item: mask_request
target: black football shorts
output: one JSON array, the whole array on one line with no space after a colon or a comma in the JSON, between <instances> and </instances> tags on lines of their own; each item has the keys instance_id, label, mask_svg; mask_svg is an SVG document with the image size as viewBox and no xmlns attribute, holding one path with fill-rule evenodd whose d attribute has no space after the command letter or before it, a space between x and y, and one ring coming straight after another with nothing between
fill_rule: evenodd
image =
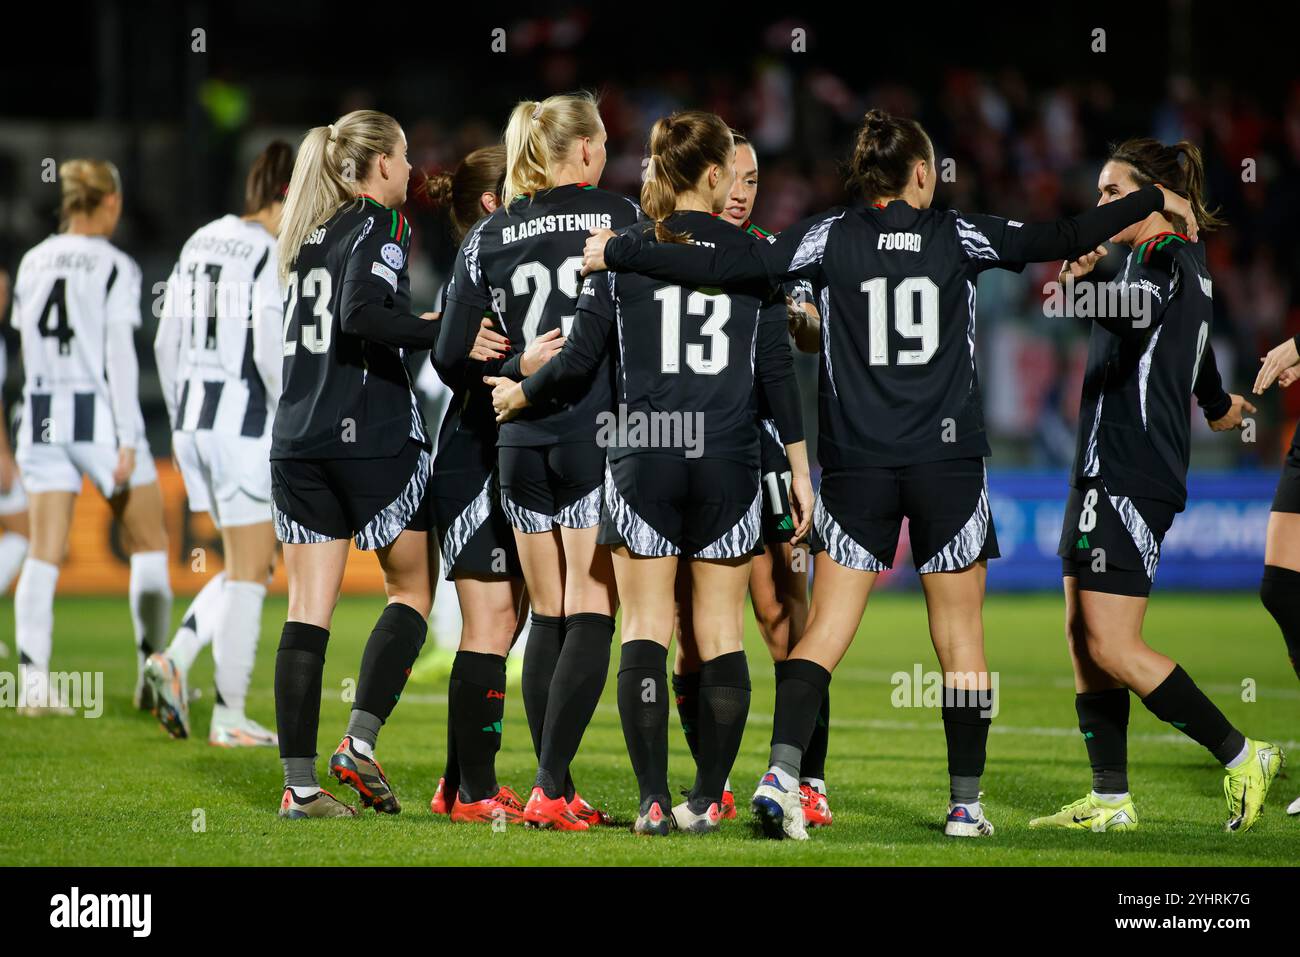
<instances>
[{"instance_id":1,"label":"black football shorts","mask_svg":"<svg viewBox=\"0 0 1300 957\"><path fill-rule=\"evenodd\" d=\"M599 543L609 545L625 545L632 554L645 557L679 556L700 559L731 559L751 555L759 540L761 500L758 470L751 465L724 459L696 458L646 452L623 456L609 463L604 484L604 502Z\"/></svg>"},{"instance_id":2,"label":"black football shorts","mask_svg":"<svg viewBox=\"0 0 1300 957\"><path fill-rule=\"evenodd\" d=\"M1291 447L1284 461L1282 470L1271 509L1273 512L1300 513L1300 423L1298 423Z\"/></svg>"},{"instance_id":3,"label":"black football shorts","mask_svg":"<svg viewBox=\"0 0 1300 957\"><path fill-rule=\"evenodd\" d=\"M892 567L903 519L907 517L913 561L920 574L963 570L978 561L1000 556L990 506L983 458L967 458L896 467L872 467L824 471L813 515L812 551L826 551L836 563L857 570L878 572Z\"/></svg>"},{"instance_id":4,"label":"black football shorts","mask_svg":"<svg viewBox=\"0 0 1300 957\"><path fill-rule=\"evenodd\" d=\"M547 532L557 525L573 529L589 528L600 524L601 489L605 468L605 450L593 440L544 446L503 446L498 448L499 477L502 505L511 525L524 533Z\"/></svg>"},{"instance_id":5,"label":"black football shorts","mask_svg":"<svg viewBox=\"0 0 1300 957\"><path fill-rule=\"evenodd\" d=\"M1077 577L1079 589L1122 595L1141 597L1149 595L1159 561L1161 544L1176 512L1173 505L1158 500L1109 495L1100 478L1092 478L1071 489L1065 512L1058 553L1062 560L1062 577Z\"/></svg>"},{"instance_id":6,"label":"black football shorts","mask_svg":"<svg viewBox=\"0 0 1300 957\"><path fill-rule=\"evenodd\" d=\"M273 520L279 541L288 544L311 544L352 537L359 549L372 550L390 545L403 530L426 531L430 528L425 499L428 490L432 459L427 447L411 438L394 457L337 459L277 459L271 460Z\"/></svg>"}]
</instances>

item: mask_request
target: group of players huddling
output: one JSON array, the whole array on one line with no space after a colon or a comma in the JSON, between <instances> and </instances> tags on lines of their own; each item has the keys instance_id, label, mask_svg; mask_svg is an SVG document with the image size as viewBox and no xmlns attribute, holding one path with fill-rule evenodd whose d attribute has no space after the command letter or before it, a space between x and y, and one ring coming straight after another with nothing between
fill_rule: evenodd
<instances>
[{"instance_id":1,"label":"group of players huddling","mask_svg":"<svg viewBox=\"0 0 1300 957\"><path fill-rule=\"evenodd\" d=\"M76 495L88 475L124 525L139 665L137 702L177 738L190 736L187 673L203 645L212 644L218 696L208 740L227 747L279 747L284 773L282 818L348 817L357 811L318 785L316 753L325 652L351 542L378 555L388 599L363 649L350 719L327 769L381 814L401 806L374 752L423 644L438 572L455 585L464 623L448 687L447 763L430 808L453 819L583 831L612 821L578 793L570 769L607 680L616 613L623 608L616 699L640 799L634 833L711 832L737 813L730 778L751 703L743 641L747 592L776 669L776 703L769 761L750 803L763 834L797 839L832 821L825 774L831 675L857 632L878 574L891 567L904 517L946 686L942 711L951 788L944 833L968 838L994 834L980 792L993 702L981 622L988 559L998 557L984 463L989 454L975 363L976 282L982 270L1061 260L1062 283L1088 275L1111 241L1130 249L1119 281L1148 298L1141 316L1094 320L1060 550L1076 707L1093 773L1089 794L1029 826L1122 831L1139 823L1126 776L1129 692L1223 763L1228 831L1250 829L1284 760L1280 748L1239 732L1178 664L1146 645L1140 630L1165 533L1185 503L1192 396L1216 432L1239 427L1252 405L1223 389L1209 342L1212 286L1197 231L1213 228L1198 149L1137 138L1115 147L1099 175L1097 208L1043 225L930 208L937 181L934 147L916 121L868 111L847 164L859 203L816 214L773 237L750 222L759 168L755 149L714 114L684 110L654 123L639 204L600 188L607 137L593 98L575 94L519 103L499 145L477 150L423 188L448 214L462 245L433 312L415 313L409 293L406 136L392 116L363 109L308 132L297 151L272 143L249 172L245 213L206 224L186 242L165 293L154 350L191 510L208 512L221 531L226 569L207 583L164 649L171 600L161 499L143 427L131 333L140 323L139 267L109 242L121 211L121 185L110 163L81 159L61 166L64 228L23 257L13 298L26 371L14 469L0 447L0 517L25 511L31 540L14 601L26 714L67 711L49 684L54 594ZM1300 662L1300 449L1293 445L1273 507L1261 597ZM506 656L532 610L521 691L539 769L527 801L495 777L506 691ZM243 714L277 538L290 588L274 675L277 734ZM814 495L790 344L818 356L820 490ZM435 444L411 384L413 358L424 351L452 395ZM670 695L697 768L695 781L674 806L668 781ZM1266 356L1254 390L1300 378L1300 353L1290 339ZM809 603L804 540L816 557Z\"/></svg>"}]
</instances>

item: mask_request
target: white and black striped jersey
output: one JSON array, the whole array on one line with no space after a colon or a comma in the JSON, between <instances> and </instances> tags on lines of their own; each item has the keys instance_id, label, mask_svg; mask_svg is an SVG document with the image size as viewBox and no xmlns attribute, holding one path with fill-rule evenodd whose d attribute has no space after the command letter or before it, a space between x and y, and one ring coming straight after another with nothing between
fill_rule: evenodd
<instances>
[{"instance_id":1,"label":"white and black striped jersey","mask_svg":"<svg viewBox=\"0 0 1300 957\"><path fill-rule=\"evenodd\" d=\"M1172 232L1150 238L1130 251L1118 282L1135 306L1122 316L1097 317L1093 323L1082 391L1077 447L1071 482L1075 487L1099 475L1109 495L1159 499L1182 509L1186 501L1186 478L1190 454L1190 405L1193 394L1210 421L1228 412L1232 400L1223 387L1209 340L1213 314L1212 287L1202 246Z\"/></svg>"},{"instance_id":2,"label":"white and black striped jersey","mask_svg":"<svg viewBox=\"0 0 1300 957\"><path fill-rule=\"evenodd\" d=\"M758 394L763 394L785 444L804 440L797 385L794 378L784 294L763 280L688 288L628 272L594 274L586 278L572 331L561 351L523 384L530 403L544 397L575 377L593 374L607 353L615 357L615 396L619 408L607 448L611 460L646 451L742 462L757 468L760 464ZM689 234L692 243L704 246L751 246L757 240L712 214L684 210L667 218L668 229ZM657 243L652 223L629 226L649 246ZM695 431L687 443L686 428Z\"/></svg>"},{"instance_id":3,"label":"white and black striped jersey","mask_svg":"<svg viewBox=\"0 0 1300 957\"><path fill-rule=\"evenodd\" d=\"M687 283L719 283L765 277L774 283L806 278L817 290L821 320L819 390L819 458L824 468L900 467L912 464L989 455L975 357L976 282L981 271L995 267L1018 269L1028 262L1076 257L1131 224L1164 207L1161 192L1154 185L1123 199L1053 223L1025 224L996 217L914 207L899 199L886 205L856 206L816 215L778 234L775 242L705 249L643 242L634 234L617 237L607 244L604 257L610 269L631 270Z\"/></svg>"},{"instance_id":4,"label":"white and black striped jersey","mask_svg":"<svg viewBox=\"0 0 1300 957\"><path fill-rule=\"evenodd\" d=\"M61 234L48 237L23 256L15 279L13 324L21 336L24 376L21 442L43 443L93 442L135 447L143 441L144 425L138 399L138 364L132 337L140 322L141 271L135 261L104 237Z\"/></svg>"},{"instance_id":5,"label":"white and black striped jersey","mask_svg":"<svg viewBox=\"0 0 1300 957\"><path fill-rule=\"evenodd\" d=\"M229 214L200 228L185 244L167 284L155 344L158 373L173 429L184 432L211 430L232 436L259 437L266 435L279 397L282 356L283 304L278 275L274 236L259 224Z\"/></svg>"},{"instance_id":6,"label":"white and black striped jersey","mask_svg":"<svg viewBox=\"0 0 1300 957\"><path fill-rule=\"evenodd\" d=\"M479 222L466 236L455 262L435 358L439 373L453 389L459 389L463 378L480 370L466 358L486 311L495 314L501 332L510 340L512 355L502 366L502 373L517 376L517 358L537 336L560 327L567 334L572 323L580 290L584 242L593 228L619 229L639 219L639 208L630 200L584 182L556 187L516 199ZM554 400L529 409L499 429L498 446L532 446L593 439L596 413L611 407L610 370L607 362L600 373L580 390L558 395Z\"/></svg>"},{"instance_id":7,"label":"white and black striped jersey","mask_svg":"<svg viewBox=\"0 0 1300 957\"><path fill-rule=\"evenodd\" d=\"M403 359L403 349L431 349L437 338L438 324L412 314L407 269L411 227L403 215L366 195L346 202L304 240L288 278L284 311L282 391L273 422L272 459L379 458L397 454L409 437L428 446L423 419Z\"/></svg>"}]
</instances>

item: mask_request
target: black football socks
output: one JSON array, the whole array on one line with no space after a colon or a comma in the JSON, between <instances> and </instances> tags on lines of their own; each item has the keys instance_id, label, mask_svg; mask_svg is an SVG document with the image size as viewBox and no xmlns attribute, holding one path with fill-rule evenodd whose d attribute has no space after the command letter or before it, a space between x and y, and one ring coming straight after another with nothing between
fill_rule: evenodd
<instances>
[{"instance_id":1,"label":"black football socks","mask_svg":"<svg viewBox=\"0 0 1300 957\"><path fill-rule=\"evenodd\" d=\"M746 657L743 651L735 651L703 663L699 675L699 695L697 779L689 800L692 813L703 813L711 803L721 804L723 788L739 750L751 701L751 687Z\"/></svg>"},{"instance_id":2,"label":"black football socks","mask_svg":"<svg viewBox=\"0 0 1300 957\"><path fill-rule=\"evenodd\" d=\"M688 748L692 756L698 763L699 747L698 722L699 716L700 672L684 673L674 673L671 679L677 713Z\"/></svg>"},{"instance_id":3,"label":"black football socks","mask_svg":"<svg viewBox=\"0 0 1300 957\"><path fill-rule=\"evenodd\" d=\"M1300 572L1277 566L1265 565L1260 591L1261 601L1277 623L1282 632L1292 667L1300 679Z\"/></svg>"},{"instance_id":4,"label":"black football socks","mask_svg":"<svg viewBox=\"0 0 1300 957\"><path fill-rule=\"evenodd\" d=\"M536 786L540 786L548 798L562 797L571 801L574 796L569 768L600 698L608 673L611 642L615 624L611 616L595 613L579 613L565 617L563 626L564 639L551 683L547 705Z\"/></svg>"},{"instance_id":5,"label":"black football socks","mask_svg":"<svg viewBox=\"0 0 1300 957\"><path fill-rule=\"evenodd\" d=\"M993 689L958 689L944 686L944 700L941 708L947 746L951 802L958 804L973 804L979 800L980 782L985 766L988 736L993 706Z\"/></svg>"},{"instance_id":6,"label":"black football socks","mask_svg":"<svg viewBox=\"0 0 1300 957\"><path fill-rule=\"evenodd\" d=\"M346 733L356 741L363 742L373 752L379 730L395 708L427 634L427 623L422 615L412 607L397 601L387 605L374 626L363 652L356 696Z\"/></svg>"},{"instance_id":7,"label":"black football socks","mask_svg":"<svg viewBox=\"0 0 1300 957\"><path fill-rule=\"evenodd\" d=\"M802 757L801 782L815 784L821 792L825 790L825 764L828 747L830 712L829 689L827 689L807 748Z\"/></svg>"},{"instance_id":8,"label":"black football socks","mask_svg":"<svg viewBox=\"0 0 1300 957\"><path fill-rule=\"evenodd\" d=\"M274 678L274 691L279 749L287 786L318 788L315 766L316 747L320 708L323 670L329 633L326 629L302 622L285 621L277 651Z\"/></svg>"},{"instance_id":9,"label":"black football socks","mask_svg":"<svg viewBox=\"0 0 1300 957\"><path fill-rule=\"evenodd\" d=\"M534 613L531 618L528 640L524 653L521 688L526 715L534 746L535 756L540 759L544 726L551 685L563 642L564 630L564 619L556 616L541 615Z\"/></svg>"},{"instance_id":10,"label":"black football socks","mask_svg":"<svg viewBox=\"0 0 1300 957\"><path fill-rule=\"evenodd\" d=\"M468 803L493 798L499 791L495 770L495 759L501 743L506 685L506 660L504 656L459 650L455 657L449 684L449 717L459 768L458 794L461 800Z\"/></svg>"},{"instance_id":11,"label":"black football socks","mask_svg":"<svg viewBox=\"0 0 1300 957\"><path fill-rule=\"evenodd\" d=\"M1221 764L1227 766L1240 756L1245 748L1245 738L1197 686L1181 666L1176 665L1168 677L1141 701L1160 720L1168 722L1211 752Z\"/></svg>"},{"instance_id":12,"label":"black football socks","mask_svg":"<svg viewBox=\"0 0 1300 957\"><path fill-rule=\"evenodd\" d=\"M769 764L789 775L797 782L800 776L802 757L808 746L831 676L831 672L809 659L790 659L776 665L777 682L774 720Z\"/></svg>"},{"instance_id":13,"label":"black football socks","mask_svg":"<svg viewBox=\"0 0 1300 957\"><path fill-rule=\"evenodd\" d=\"M1125 795L1129 789L1127 773L1127 735L1130 712L1129 690L1123 687L1098 691L1077 693L1075 703L1079 729L1083 736L1092 771L1092 791L1101 795Z\"/></svg>"},{"instance_id":14,"label":"black football socks","mask_svg":"<svg viewBox=\"0 0 1300 957\"><path fill-rule=\"evenodd\" d=\"M640 639L626 641L622 644L617 683L618 710L630 759L638 783L642 809L650 799L668 802L667 764L668 760L668 708L666 670L667 649L655 641Z\"/></svg>"}]
</instances>

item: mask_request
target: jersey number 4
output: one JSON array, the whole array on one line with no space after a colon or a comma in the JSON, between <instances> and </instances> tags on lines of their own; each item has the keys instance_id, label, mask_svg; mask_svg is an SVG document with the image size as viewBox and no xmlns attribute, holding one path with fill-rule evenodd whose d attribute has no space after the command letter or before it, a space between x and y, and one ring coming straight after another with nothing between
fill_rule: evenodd
<instances>
[{"instance_id":1,"label":"jersey number 4","mask_svg":"<svg viewBox=\"0 0 1300 957\"><path fill-rule=\"evenodd\" d=\"M298 343L292 336L292 328L300 295L304 305L312 300L312 322L299 324L299 338L309 353L322 354L328 352L331 342L333 317L329 307L332 297L332 277L325 267L316 267L305 273L300 286L297 272L291 272L288 277L288 300L285 305L283 343L283 355L287 357L295 353Z\"/></svg>"},{"instance_id":2,"label":"jersey number 4","mask_svg":"<svg viewBox=\"0 0 1300 957\"><path fill-rule=\"evenodd\" d=\"M66 278L60 277L55 281L37 322L37 330L43 336L58 339L58 355L70 355L74 333L69 323L66 301Z\"/></svg>"},{"instance_id":3,"label":"jersey number 4","mask_svg":"<svg viewBox=\"0 0 1300 957\"><path fill-rule=\"evenodd\" d=\"M897 365L922 365L928 363L937 350L939 342L939 293L937 285L927 276L914 276L903 279L895 286L893 298L894 328L900 336L921 340L919 349L899 349L896 360ZM888 344L888 305L886 276L861 282L860 290L868 295L869 303L868 330L869 338L869 365L889 365ZM919 319L914 306L919 294L920 313Z\"/></svg>"}]
</instances>

